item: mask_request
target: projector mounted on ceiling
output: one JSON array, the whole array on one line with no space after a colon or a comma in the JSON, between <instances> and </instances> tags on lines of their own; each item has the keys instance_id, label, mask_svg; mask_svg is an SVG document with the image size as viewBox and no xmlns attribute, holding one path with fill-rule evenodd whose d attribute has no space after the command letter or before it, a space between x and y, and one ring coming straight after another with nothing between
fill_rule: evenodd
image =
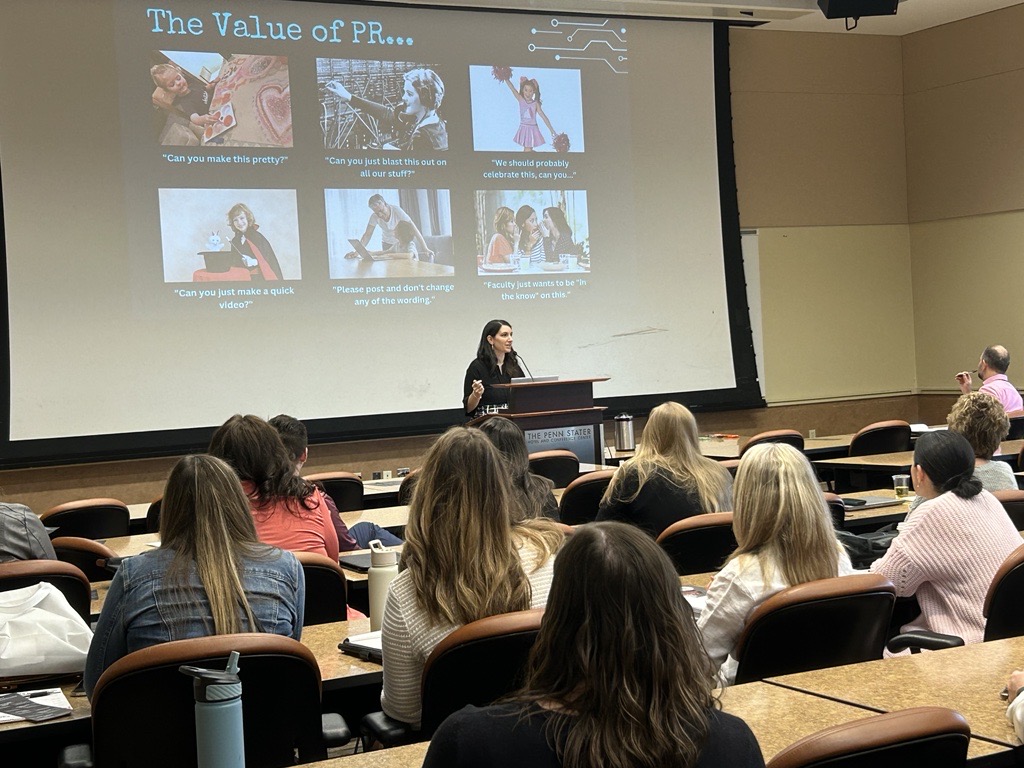
<instances>
[{"instance_id":1,"label":"projector mounted on ceiling","mask_svg":"<svg viewBox=\"0 0 1024 768\"><path fill-rule=\"evenodd\" d=\"M817 4L826 18L831 19L847 18L847 30L857 27L857 22L861 17L894 15L897 13L899 0L817 0ZM853 26L849 25L849 18L854 20Z\"/></svg>"}]
</instances>

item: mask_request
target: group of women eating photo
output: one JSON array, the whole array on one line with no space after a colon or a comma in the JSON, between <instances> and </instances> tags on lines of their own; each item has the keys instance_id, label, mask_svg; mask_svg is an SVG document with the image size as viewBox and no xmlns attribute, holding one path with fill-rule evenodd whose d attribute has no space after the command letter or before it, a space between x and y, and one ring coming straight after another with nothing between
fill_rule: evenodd
<instances>
[{"instance_id":1,"label":"group of women eating photo","mask_svg":"<svg viewBox=\"0 0 1024 768\"><path fill-rule=\"evenodd\" d=\"M574 240L574 234L562 209L556 206L544 207L539 218L536 209L525 203L515 211L504 205L496 209L493 219L493 232L483 259L483 264L489 265L513 263L513 259L526 258L534 265L549 261L558 261L560 254L578 254L578 247Z\"/></svg>"}]
</instances>

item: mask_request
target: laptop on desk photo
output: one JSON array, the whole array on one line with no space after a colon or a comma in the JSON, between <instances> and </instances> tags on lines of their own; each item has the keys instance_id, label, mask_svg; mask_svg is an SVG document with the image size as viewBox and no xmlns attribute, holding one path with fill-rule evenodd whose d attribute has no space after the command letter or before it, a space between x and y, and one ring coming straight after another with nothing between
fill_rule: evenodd
<instances>
[{"instance_id":1,"label":"laptop on desk photo","mask_svg":"<svg viewBox=\"0 0 1024 768\"><path fill-rule=\"evenodd\" d=\"M532 383L552 382L560 380L558 375L543 375L545 376L525 377L514 377L510 380L512 384Z\"/></svg>"},{"instance_id":2,"label":"laptop on desk photo","mask_svg":"<svg viewBox=\"0 0 1024 768\"><path fill-rule=\"evenodd\" d=\"M374 261L397 260L410 260L412 255L408 252L386 252L378 254L370 251L366 248L360 240L350 238L348 241L361 259Z\"/></svg>"}]
</instances>

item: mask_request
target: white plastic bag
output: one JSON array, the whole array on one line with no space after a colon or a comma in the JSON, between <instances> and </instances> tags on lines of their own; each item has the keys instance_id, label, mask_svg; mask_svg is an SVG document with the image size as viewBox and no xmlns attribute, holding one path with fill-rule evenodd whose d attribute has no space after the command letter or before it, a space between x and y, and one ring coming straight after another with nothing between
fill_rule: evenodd
<instances>
[{"instance_id":1,"label":"white plastic bag","mask_svg":"<svg viewBox=\"0 0 1024 768\"><path fill-rule=\"evenodd\" d=\"M26 588L0 592L0 677L72 673L83 671L92 635L90 628L59 590L47 581Z\"/></svg>"}]
</instances>

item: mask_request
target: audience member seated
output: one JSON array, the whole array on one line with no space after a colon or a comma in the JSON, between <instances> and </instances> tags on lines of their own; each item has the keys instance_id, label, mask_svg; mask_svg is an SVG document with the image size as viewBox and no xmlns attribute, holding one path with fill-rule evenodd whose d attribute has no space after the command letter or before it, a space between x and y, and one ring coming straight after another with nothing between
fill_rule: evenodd
<instances>
[{"instance_id":1,"label":"audience member seated","mask_svg":"<svg viewBox=\"0 0 1024 768\"><path fill-rule=\"evenodd\" d=\"M285 447L276 430L257 416L236 414L215 431L208 451L232 466L242 482L242 486L249 499L259 538L266 543L293 551L314 552L337 562L339 551L338 539L328 506L321 491L298 475Z\"/></svg>"},{"instance_id":2,"label":"audience member seated","mask_svg":"<svg viewBox=\"0 0 1024 768\"><path fill-rule=\"evenodd\" d=\"M1008 380L1006 374L1011 358L1005 347L993 344L984 350L978 364L977 374L983 381L979 391L989 393L999 401L1007 413L1016 413L1024 409L1024 402L1018 390ZM955 377L963 394L972 392L972 374L969 370L958 373Z\"/></svg>"},{"instance_id":3,"label":"audience member seated","mask_svg":"<svg viewBox=\"0 0 1024 768\"><path fill-rule=\"evenodd\" d=\"M369 541L380 540L384 546L400 546L403 540L372 522L358 522L349 529L341 517L333 498L321 489L325 501L330 511L330 516L338 538L340 552L369 548ZM295 467L295 474L300 476L301 470L308 458L308 434L305 426L299 419L283 414L274 417L268 422L278 433Z\"/></svg>"},{"instance_id":4,"label":"audience member seated","mask_svg":"<svg viewBox=\"0 0 1024 768\"><path fill-rule=\"evenodd\" d=\"M529 463L529 455L523 430L509 419L495 416L481 424L479 428L490 440L501 454L505 462L513 498L520 511L515 520L543 517L554 519L558 519L558 503L553 494L554 483L549 479L530 472Z\"/></svg>"},{"instance_id":5,"label":"audience member seated","mask_svg":"<svg viewBox=\"0 0 1024 768\"><path fill-rule=\"evenodd\" d=\"M728 511L732 508L732 478L726 467L701 455L696 420L687 408L675 402L667 402L652 410L644 427L636 454L616 471L601 502L597 521L613 520L636 525L654 537L679 520L701 513Z\"/></svg>"},{"instance_id":6,"label":"audience member seated","mask_svg":"<svg viewBox=\"0 0 1024 768\"><path fill-rule=\"evenodd\" d=\"M758 745L748 726L737 717L719 712L713 693L716 672L703 651L690 608L681 595L675 568L657 545L635 527L616 523L598 523L580 527L567 541L554 566L554 578L541 629L531 655L525 687L507 702L483 708L469 706L449 717L433 735L423 768L468 768L476 765L587 768L591 766L628 766L635 768L737 766L745 768L765 765Z\"/></svg>"},{"instance_id":7,"label":"audience member seated","mask_svg":"<svg viewBox=\"0 0 1024 768\"><path fill-rule=\"evenodd\" d=\"M721 665L720 675L723 685L734 682L737 664L732 654L750 612L767 598L786 588L810 581L854 573L849 557L837 540L829 510L813 470L807 459L792 446L779 443L766 443L750 448L740 461L735 484L733 529L739 546L708 587L707 604L698 622L708 654L716 665Z\"/></svg>"},{"instance_id":8,"label":"audience member seated","mask_svg":"<svg viewBox=\"0 0 1024 768\"><path fill-rule=\"evenodd\" d=\"M1007 490L1017 490L1016 479L1009 464L1002 461L992 461L992 457L1009 432L1009 421L1003 408L997 399L982 391L962 395L958 400L947 417L948 428L964 436L972 448L975 458L974 476L981 482L983 488L988 491Z\"/></svg>"},{"instance_id":9,"label":"audience member seated","mask_svg":"<svg viewBox=\"0 0 1024 768\"><path fill-rule=\"evenodd\" d=\"M870 570L885 576L893 582L898 596L916 595L921 615L903 627L902 631L924 630L960 636L967 643L982 642L985 625L983 606L987 592L995 574L1009 554L1021 544L1020 536L998 500L983 488L974 475L974 451L962 435L949 430L923 434L916 443L911 474L916 494L925 499L907 518L884 556L872 564Z\"/></svg>"},{"instance_id":10,"label":"audience member seated","mask_svg":"<svg viewBox=\"0 0 1024 768\"><path fill-rule=\"evenodd\" d=\"M401 558L401 572L390 585L382 623L383 667L382 709L388 717L419 727L421 709L420 690L423 665L435 646L452 631L466 623L497 614L545 606L550 586L555 553L563 537L551 520L528 520L513 524L519 510L512 498L507 473L497 450L479 430L455 426L440 437L426 454L409 511L405 545Z\"/></svg>"},{"instance_id":11,"label":"audience member seated","mask_svg":"<svg viewBox=\"0 0 1024 768\"><path fill-rule=\"evenodd\" d=\"M52 544L40 519L30 508L22 504L0 503L0 563L13 561L45 559L57 560Z\"/></svg>"},{"instance_id":12,"label":"audience member seated","mask_svg":"<svg viewBox=\"0 0 1024 768\"><path fill-rule=\"evenodd\" d=\"M266 632L300 639L303 618L304 582L302 570L293 554L262 544L257 537L248 502L235 473L227 464L211 456L198 455L182 458L171 471L163 496L160 531L161 547L124 560L117 571L108 591L89 651L84 678L85 690L90 696L102 672L121 657L150 646L181 639L242 632Z\"/></svg>"}]
</instances>

